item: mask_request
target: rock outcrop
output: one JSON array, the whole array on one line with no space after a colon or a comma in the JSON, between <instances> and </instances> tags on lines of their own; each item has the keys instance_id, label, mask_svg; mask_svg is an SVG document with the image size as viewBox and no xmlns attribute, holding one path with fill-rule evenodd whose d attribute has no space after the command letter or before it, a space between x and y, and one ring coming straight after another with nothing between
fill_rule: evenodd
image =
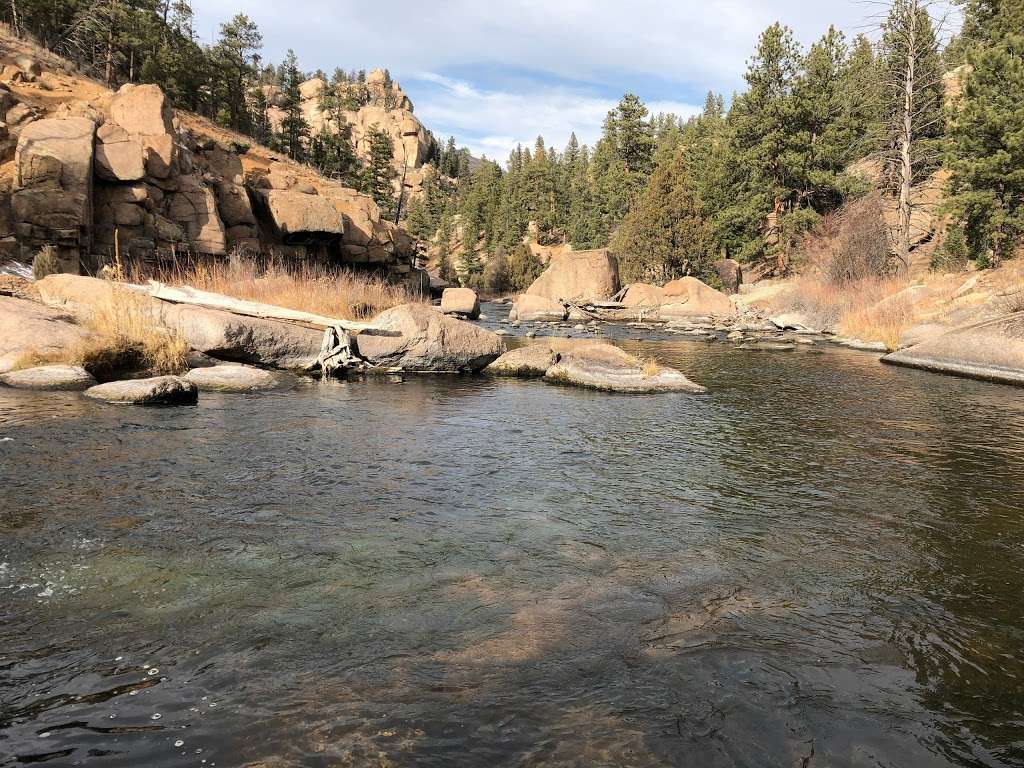
<instances>
[{"instance_id":1,"label":"rock outcrop","mask_svg":"<svg viewBox=\"0 0 1024 768\"><path fill-rule=\"evenodd\" d=\"M0 374L9 371L22 356L31 353L44 355L66 349L88 336L87 331L74 323L74 319L68 313L24 299L0 296Z\"/></svg>"},{"instance_id":2,"label":"rock outcrop","mask_svg":"<svg viewBox=\"0 0 1024 768\"><path fill-rule=\"evenodd\" d=\"M47 119L35 120L21 129L14 157L15 174L11 202L13 228L18 241L33 251L44 245L56 246L61 265L77 270L79 259L92 251L92 172L95 123L85 118Z\"/></svg>"},{"instance_id":3,"label":"rock outcrop","mask_svg":"<svg viewBox=\"0 0 1024 768\"><path fill-rule=\"evenodd\" d=\"M406 304L387 310L376 317L373 323L399 333L393 336L359 334L355 339L358 354L373 367L388 369L394 368L412 372L469 372L481 370L504 352L504 343L498 335L473 324L445 315L429 306L420 304Z\"/></svg>"},{"instance_id":4,"label":"rock outcrop","mask_svg":"<svg viewBox=\"0 0 1024 768\"><path fill-rule=\"evenodd\" d=\"M44 98L18 67L7 67L0 85L0 104L6 124L0 131L0 163L14 160L10 191L0 189L0 255L29 261L44 244L55 247L62 272L95 272L117 254L139 260L182 254L224 256L234 249L364 268L397 281L420 285L423 277L415 272L416 243L405 231L385 219L370 198L187 113L176 113L158 86L129 84L112 93L93 83L79 82L83 97ZM432 141L419 123L404 116L394 124L417 169L423 160L422 142ZM407 101L398 89L398 104ZM384 109L373 102L367 109Z\"/></svg>"},{"instance_id":5,"label":"rock outcrop","mask_svg":"<svg viewBox=\"0 0 1024 768\"><path fill-rule=\"evenodd\" d=\"M556 301L563 300L597 301L609 299L620 290L618 260L607 248L587 251L570 251L553 257L548 267L527 290L526 294Z\"/></svg>"},{"instance_id":6,"label":"rock outcrop","mask_svg":"<svg viewBox=\"0 0 1024 768\"><path fill-rule=\"evenodd\" d=\"M576 340L551 338L535 342L502 355L485 370L492 375L532 378L542 377L546 382L599 390L635 394L647 394L663 392L705 392L704 388L694 383L677 370L641 360L613 345L603 341Z\"/></svg>"},{"instance_id":7,"label":"rock outcrop","mask_svg":"<svg viewBox=\"0 0 1024 768\"><path fill-rule=\"evenodd\" d=\"M881 359L885 363L974 378L1024 386L1024 312L1016 312L1008 315L959 328L890 354Z\"/></svg>"}]
</instances>

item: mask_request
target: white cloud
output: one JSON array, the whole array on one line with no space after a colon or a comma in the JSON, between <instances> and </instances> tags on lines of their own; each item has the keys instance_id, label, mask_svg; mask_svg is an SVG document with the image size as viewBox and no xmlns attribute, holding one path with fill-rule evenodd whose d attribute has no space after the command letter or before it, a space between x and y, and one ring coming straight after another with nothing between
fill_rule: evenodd
<instances>
[{"instance_id":1,"label":"white cloud","mask_svg":"<svg viewBox=\"0 0 1024 768\"><path fill-rule=\"evenodd\" d=\"M612 100L629 88L647 100L700 101L709 88L727 95L742 85L742 74L761 30L777 20L789 25L804 44L809 44L833 24L851 35L868 28L874 8L858 0L777 0L771 4L755 0L630 0L505 0L501 3L459 0L431 4L413 0L367 3L363 0L304 0L290 4L267 0L205 0L197 11L197 31L212 40L218 23L242 10L257 22L264 34L267 58L279 61L287 48L295 48L305 69L388 67L410 94L426 124L441 133L453 132L476 150L501 155L510 143L531 142L538 132L560 144L574 127L582 140L592 141ZM430 88L420 91L414 78L421 72L455 75L454 79L425 75ZM688 104L676 104L671 109L685 114Z\"/></svg>"},{"instance_id":2,"label":"white cloud","mask_svg":"<svg viewBox=\"0 0 1024 768\"><path fill-rule=\"evenodd\" d=\"M597 140L604 117L615 105L615 100L600 97L563 86L533 86L524 91L486 90L478 88L467 82L432 73L422 73L406 81L405 90L426 92L426 98L420 98L416 111L421 120L437 132L442 142L448 134L453 134L477 156L485 155L503 162L516 144L532 147L538 135L543 135L548 144L562 149L574 130L580 142L592 145ZM651 102L652 112L665 111L688 117L699 109L689 103L667 102Z\"/></svg>"}]
</instances>

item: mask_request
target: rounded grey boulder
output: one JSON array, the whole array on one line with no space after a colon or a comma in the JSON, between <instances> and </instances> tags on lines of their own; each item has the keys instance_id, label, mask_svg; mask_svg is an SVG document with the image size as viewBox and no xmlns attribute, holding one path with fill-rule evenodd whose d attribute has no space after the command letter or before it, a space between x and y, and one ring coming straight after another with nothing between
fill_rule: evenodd
<instances>
[{"instance_id":1,"label":"rounded grey boulder","mask_svg":"<svg viewBox=\"0 0 1024 768\"><path fill-rule=\"evenodd\" d=\"M228 364L194 369L189 371L184 378L196 385L200 391L249 392L271 389L277 386L280 382L277 376L265 370L241 365L232 365Z\"/></svg>"},{"instance_id":2,"label":"rounded grey boulder","mask_svg":"<svg viewBox=\"0 0 1024 768\"><path fill-rule=\"evenodd\" d=\"M83 367L68 365L45 365L14 371L0 376L0 381L11 387L45 391L78 391L85 390L96 385L96 380Z\"/></svg>"},{"instance_id":3,"label":"rounded grey boulder","mask_svg":"<svg viewBox=\"0 0 1024 768\"><path fill-rule=\"evenodd\" d=\"M198 387L192 382L178 376L161 376L144 379L116 381L98 385L86 390L84 394L91 398L115 404L156 405L195 405L198 399Z\"/></svg>"}]
</instances>

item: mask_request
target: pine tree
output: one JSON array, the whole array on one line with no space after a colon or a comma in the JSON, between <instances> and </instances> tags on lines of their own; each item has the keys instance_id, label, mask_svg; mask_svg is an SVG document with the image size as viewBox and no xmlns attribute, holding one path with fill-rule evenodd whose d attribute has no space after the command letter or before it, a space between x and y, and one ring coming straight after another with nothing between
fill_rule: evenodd
<instances>
[{"instance_id":1,"label":"pine tree","mask_svg":"<svg viewBox=\"0 0 1024 768\"><path fill-rule=\"evenodd\" d=\"M303 75L299 69L295 53L290 48L282 65L282 83L281 90L283 99L282 110L284 115L275 141L281 150L294 160L303 161L306 155L306 144L310 134L310 128L302 113L302 98L299 86L303 80Z\"/></svg>"},{"instance_id":2,"label":"pine tree","mask_svg":"<svg viewBox=\"0 0 1024 768\"><path fill-rule=\"evenodd\" d=\"M984 264L990 249L996 262L1011 255L1024 237L1024 4L1011 2L987 2L971 0L967 5L963 36L967 61L972 67L966 78L962 101L952 120L951 171L954 208L965 222L968 245L972 256Z\"/></svg>"},{"instance_id":3,"label":"pine tree","mask_svg":"<svg viewBox=\"0 0 1024 768\"><path fill-rule=\"evenodd\" d=\"M223 112L217 117L229 127L244 132L251 129L251 118L245 100L249 83L255 79L262 46L262 37L256 24L244 14L238 14L228 22L221 25L219 39L211 53L218 71L216 87L219 102L224 105Z\"/></svg>"},{"instance_id":4,"label":"pine tree","mask_svg":"<svg viewBox=\"0 0 1024 768\"><path fill-rule=\"evenodd\" d=\"M654 172L642 196L632 208L612 240L611 248L620 257L620 269L624 281L652 281L661 283L689 273L704 279L710 279L715 251L712 234L703 203L696 195L697 185L691 173L688 148L680 146L673 155L665 159Z\"/></svg>"},{"instance_id":5,"label":"pine tree","mask_svg":"<svg viewBox=\"0 0 1024 768\"><path fill-rule=\"evenodd\" d=\"M518 292L525 290L538 278L545 268L540 260L530 249L526 244L520 244L513 249L508 258L507 269L510 290Z\"/></svg>"},{"instance_id":6,"label":"pine tree","mask_svg":"<svg viewBox=\"0 0 1024 768\"><path fill-rule=\"evenodd\" d=\"M389 134L375 125L369 129L370 150L368 159L364 167L360 183L361 191L373 198L381 210L383 217L388 218L392 215L396 203L393 182L397 174L393 165L393 143Z\"/></svg>"},{"instance_id":7,"label":"pine tree","mask_svg":"<svg viewBox=\"0 0 1024 768\"><path fill-rule=\"evenodd\" d=\"M509 291L510 287L508 268L508 258L504 246L498 245L494 249L490 256L484 269L482 283L484 291L491 295L498 295Z\"/></svg>"}]
</instances>

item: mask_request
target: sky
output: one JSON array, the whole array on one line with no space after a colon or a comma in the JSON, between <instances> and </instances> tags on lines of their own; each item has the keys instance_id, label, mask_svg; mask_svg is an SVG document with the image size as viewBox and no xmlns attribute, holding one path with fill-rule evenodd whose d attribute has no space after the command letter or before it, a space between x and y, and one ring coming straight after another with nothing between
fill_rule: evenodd
<instances>
[{"instance_id":1,"label":"sky","mask_svg":"<svg viewBox=\"0 0 1024 768\"><path fill-rule=\"evenodd\" d=\"M788 25L805 47L834 25L851 36L872 30L878 5L868 0L772 0L705 0L442 0L437 3L397 0L194 0L197 33L206 41L215 40L219 24L242 10L259 25L264 41L264 60L279 62L289 47L295 50L305 71L386 67L414 102L416 115L442 142L451 134L474 154L504 160L517 143L532 145L538 135L561 149L574 130L581 143L593 144L599 136L603 119L625 91L637 93L652 112L672 112L685 118L699 110L709 89L727 96L743 87L743 72L761 31L776 20Z\"/></svg>"}]
</instances>

